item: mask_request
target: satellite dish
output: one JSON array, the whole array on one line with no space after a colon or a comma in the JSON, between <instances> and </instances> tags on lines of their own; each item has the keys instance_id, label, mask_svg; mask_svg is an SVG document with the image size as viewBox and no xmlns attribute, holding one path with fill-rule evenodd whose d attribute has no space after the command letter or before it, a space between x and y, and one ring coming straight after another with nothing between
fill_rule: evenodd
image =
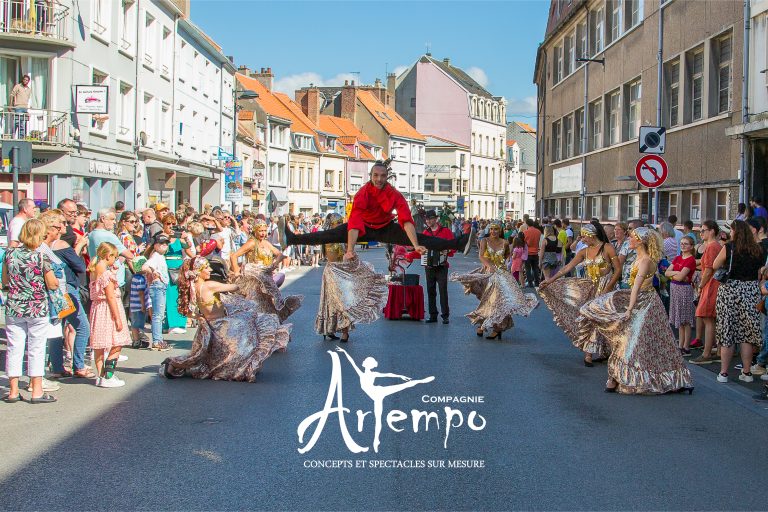
<instances>
[{"instance_id":1,"label":"satellite dish","mask_svg":"<svg viewBox=\"0 0 768 512\"><path fill-rule=\"evenodd\" d=\"M147 134L143 131L142 130L139 134L139 141L141 146L146 146L147 144Z\"/></svg>"}]
</instances>

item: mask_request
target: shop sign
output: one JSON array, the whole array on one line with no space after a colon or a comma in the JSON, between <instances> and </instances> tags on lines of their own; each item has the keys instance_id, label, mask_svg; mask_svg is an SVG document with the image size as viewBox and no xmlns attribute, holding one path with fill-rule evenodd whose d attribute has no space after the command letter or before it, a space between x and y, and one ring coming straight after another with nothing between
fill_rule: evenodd
<instances>
[{"instance_id":1,"label":"shop sign","mask_svg":"<svg viewBox=\"0 0 768 512\"><path fill-rule=\"evenodd\" d=\"M121 165L107 162L104 162L92 160L89 163L89 171L93 174L108 176L112 176L121 177L123 174L123 170Z\"/></svg>"},{"instance_id":2,"label":"shop sign","mask_svg":"<svg viewBox=\"0 0 768 512\"><path fill-rule=\"evenodd\" d=\"M108 114L108 86L88 85L77 85L75 88L76 103L75 108L75 113L96 114Z\"/></svg>"},{"instance_id":3,"label":"shop sign","mask_svg":"<svg viewBox=\"0 0 768 512\"><path fill-rule=\"evenodd\" d=\"M242 162L237 160L226 161L225 168L225 201L239 203L243 203L243 185Z\"/></svg>"}]
</instances>

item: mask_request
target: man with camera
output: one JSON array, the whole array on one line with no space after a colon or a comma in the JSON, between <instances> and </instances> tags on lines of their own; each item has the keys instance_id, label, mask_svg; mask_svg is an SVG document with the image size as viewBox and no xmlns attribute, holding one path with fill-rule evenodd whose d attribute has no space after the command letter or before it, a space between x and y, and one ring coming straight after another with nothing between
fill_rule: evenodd
<instances>
[{"instance_id":1,"label":"man with camera","mask_svg":"<svg viewBox=\"0 0 768 512\"><path fill-rule=\"evenodd\" d=\"M445 250L441 251L429 249L424 256L415 251L408 254L406 259L412 260L420 257L425 270L429 316L425 323L436 323L438 314L436 302L438 287L440 296L440 312L443 324L449 324L449 310L447 289L448 273L449 264L447 258L455 254L456 250ZM437 237L449 240L454 240L452 230L439 224L437 214L434 209L425 212L425 220L426 228L422 234L431 237Z\"/></svg>"}]
</instances>

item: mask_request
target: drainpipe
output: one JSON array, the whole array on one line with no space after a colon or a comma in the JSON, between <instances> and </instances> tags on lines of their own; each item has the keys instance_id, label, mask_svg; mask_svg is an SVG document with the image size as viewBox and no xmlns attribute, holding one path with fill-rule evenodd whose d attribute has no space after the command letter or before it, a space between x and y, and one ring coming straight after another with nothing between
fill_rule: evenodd
<instances>
[{"instance_id":1,"label":"drainpipe","mask_svg":"<svg viewBox=\"0 0 768 512\"><path fill-rule=\"evenodd\" d=\"M749 115L748 95L749 75L749 55L751 20L750 15L750 0L744 0L744 23L743 46L742 87L742 115L741 124L747 124ZM747 188L749 171L747 167L746 151L748 142L745 136L740 137L740 165L739 188L739 202L746 203L748 194Z\"/></svg>"},{"instance_id":2,"label":"drainpipe","mask_svg":"<svg viewBox=\"0 0 768 512\"><path fill-rule=\"evenodd\" d=\"M144 181L145 184L142 191L137 190L137 178L139 163L139 151L140 147L137 143L138 139L139 94L138 87L139 83L140 55L139 47L141 10L142 0L138 0L136 4L136 20L135 55L134 92L134 117L133 126L134 144L133 144L135 156L134 161L134 209L137 205L139 196L144 197L146 207L146 198L148 190L147 184L149 183L148 172L145 165L144 170Z\"/></svg>"},{"instance_id":3,"label":"drainpipe","mask_svg":"<svg viewBox=\"0 0 768 512\"><path fill-rule=\"evenodd\" d=\"M662 121L663 67L663 7L661 4L659 7L658 39L657 66L657 85L656 126L662 126ZM653 205L648 207L649 216L649 220L652 224L656 223L659 216L659 193L658 188L653 188ZM651 196L649 192L649 200Z\"/></svg>"}]
</instances>

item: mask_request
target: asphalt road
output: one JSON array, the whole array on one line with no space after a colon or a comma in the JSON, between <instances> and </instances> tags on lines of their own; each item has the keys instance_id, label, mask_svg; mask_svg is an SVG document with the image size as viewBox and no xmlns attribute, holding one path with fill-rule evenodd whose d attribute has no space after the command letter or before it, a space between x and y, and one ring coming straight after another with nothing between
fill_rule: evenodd
<instances>
[{"instance_id":1,"label":"asphalt road","mask_svg":"<svg viewBox=\"0 0 768 512\"><path fill-rule=\"evenodd\" d=\"M297 429L302 420L323 409L331 381L332 357L327 352L340 344L323 340L312 331L319 295L321 268L292 271L282 292L305 294L304 306L291 319L294 336L287 352L270 357L255 384L190 380L166 380L157 376L157 364L166 355L127 349L129 359L120 370L128 385L118 389L99 389L84 381L63 383L56 405L0 404L4 431L0 438L0 509L186 510L235 509L322 510L524 509L599 510L766 509L761 487L768 450L764 441L767 407L750 399L751 391L734 384L715 384L712 372L693 367L696 389L694 395L626 396L602 393L606 372L604 364L587 369L543 305L495 342L476 337L464 315L477 303L451 282L451 325L382 320L358 328L344 347L359 365L369 355L378 361L377 371L433 380L384 398L384 416L394 408L409 416L391 428L384 421L378 453L373 452L372 414L367 414L360 433L356 410L372 411L372 402L360 391L360 382L346 360L341 360L344 415L351 439L369 452L354 454L344 445L337 415L330 415L312 450L301 455ZM428 431L413 432L411 410L437 413ZM483 397L483 403L423 403L422 396ZM464 423L449 430L446 449L445 405L461 412ZM465 271L475 266L476 256L453 258L453 270ZM483 430L471 430L466 423L472 410L486 420ZM362 256L383 270L383 250L372 249ZM191 332L177 342L178 354L190 345ZM485 467L447 467L458 460ZM396 378L376 380L379 385L402 383ZM305 444L318 425L314 423L304 438Z\"/></svg>"}]
</instances>

